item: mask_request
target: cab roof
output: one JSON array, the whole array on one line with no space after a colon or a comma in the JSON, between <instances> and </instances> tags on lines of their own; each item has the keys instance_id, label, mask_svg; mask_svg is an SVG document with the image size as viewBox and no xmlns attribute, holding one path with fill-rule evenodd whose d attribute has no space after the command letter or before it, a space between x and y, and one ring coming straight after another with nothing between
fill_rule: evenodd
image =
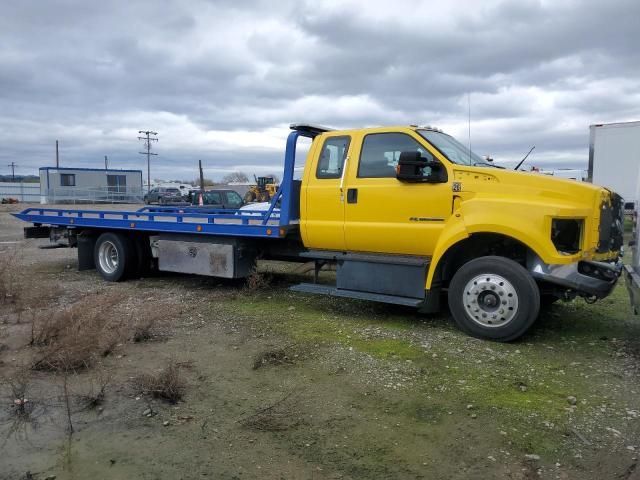
<instances>
[{"instance_id":1,"label":"cab roof","mask_svg":"<svg viewBox=\"0 0 640 480\"><path fill-rule=\"evenodd\" d=\"M364 132L399 129L410 129L414 130L418 129L442 132L442 130L432 126L404 125L388 126L370 127L354 129L347 129L339 130L315 124L299 123L301 124L291 124L290 128L299 132L303 135L313 138L323 133L341 131L347 132L352 131L357 131Z\"/></svg>"}]
</instances>

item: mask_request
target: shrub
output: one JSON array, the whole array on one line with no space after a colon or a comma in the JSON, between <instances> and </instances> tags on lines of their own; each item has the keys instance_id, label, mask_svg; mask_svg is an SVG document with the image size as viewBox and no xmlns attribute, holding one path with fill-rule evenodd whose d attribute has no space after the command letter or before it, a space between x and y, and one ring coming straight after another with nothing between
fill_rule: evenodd
<instances>
[{"instance_id":1,"label":"shrub","mask_svg":"<svg viewBox=\"0 0 640 480\"><path fill-rule=\"evenodd\" d=\"M175 361L170 361L166 367L156 374L143 374L136 378L134 382L136 388L144 394L149 394L155 398L159 398L167 401L171 403L176 403L183 398L186 383L182 377L179 366Z\"/></svg>"},{"instance_id":2,"label":"shrub","mask_svg":"<svg viewBox=\"0 0 640 480\"><path fill-rule=\"evenodd\" d=\"M31 367L36 370L72 372L89 368L101 357L108 355L120 340L120 319L114 309L122 297L111 295L93 295L67 308L51 314L46 311L35 317L32 326L31 346L40 347L38 358Z\"/></svg>"}]
</instances>

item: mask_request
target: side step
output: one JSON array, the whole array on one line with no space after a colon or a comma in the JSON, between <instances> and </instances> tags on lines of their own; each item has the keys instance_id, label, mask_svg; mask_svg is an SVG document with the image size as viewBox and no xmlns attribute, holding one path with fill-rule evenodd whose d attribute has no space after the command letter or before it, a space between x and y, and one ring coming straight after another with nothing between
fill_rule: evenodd
<instances>
[{"instance_id":1,"label":"side step","mask_svg":"<svg viewBox=\"0 0 640 480\"><path fill-rule=\"evenodd\" d=\"M298 292L326 295L364 300L415 307L419 307L425 301L420 299L397 296L342 289L327 285L304 283L290 287L290 290Z\"/></svg>"}]
</instances>

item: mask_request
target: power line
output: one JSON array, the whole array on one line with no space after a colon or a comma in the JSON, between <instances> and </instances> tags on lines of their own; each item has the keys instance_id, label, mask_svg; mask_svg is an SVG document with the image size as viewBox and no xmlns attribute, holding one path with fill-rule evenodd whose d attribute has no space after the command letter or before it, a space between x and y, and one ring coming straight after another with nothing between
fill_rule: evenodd
<instances>
[{"instance_id":1,"label":"power line","mask_svg":"<svg viewBox=\"0 0 640 480\"><path fill-rule=\"evenodd\" d=\"M139 152L139 154L147 155L147 161L148 191L150 191L151 182L150 181L150 156L159 154L155 153L151 153L151 142L156 141L157 143L158 139L156 138L152 138L151 135L156 136L159 134L157 132L149 131L139 131L138 134L143 134L146 136L139 136L138 139L144 141L145 149L146 147L146 152Z\"/></svg>"},{"instance_id":2,"label":"power line","mask_svg":"<svg viewBox=\"0 0 640 480\"><path fill-rule=\"evenodd\" d=\"M15 182L15 167L17 166L14 161L10 164L6 166L12 167L11 168L12 172L12 182Z\"/></svg>"}]
</instances>

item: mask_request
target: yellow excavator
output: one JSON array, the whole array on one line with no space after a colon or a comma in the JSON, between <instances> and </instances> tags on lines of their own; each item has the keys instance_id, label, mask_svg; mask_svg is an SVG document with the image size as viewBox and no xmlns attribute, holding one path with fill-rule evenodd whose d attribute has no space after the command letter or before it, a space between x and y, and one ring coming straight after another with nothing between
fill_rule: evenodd
<instances>
[{"instance_id":1,"label":"yellow excavator","mask_svg":"<svg viewBox=\"0 0 640 480\"><path fill-rule=\"evenodd\" d=\"M270 201L277 191L278 186L273 177L258 177L254 176L256 184L250 187L244 197L244 203L261 202L266 202Z\"/></svg>"}]
</instances>

